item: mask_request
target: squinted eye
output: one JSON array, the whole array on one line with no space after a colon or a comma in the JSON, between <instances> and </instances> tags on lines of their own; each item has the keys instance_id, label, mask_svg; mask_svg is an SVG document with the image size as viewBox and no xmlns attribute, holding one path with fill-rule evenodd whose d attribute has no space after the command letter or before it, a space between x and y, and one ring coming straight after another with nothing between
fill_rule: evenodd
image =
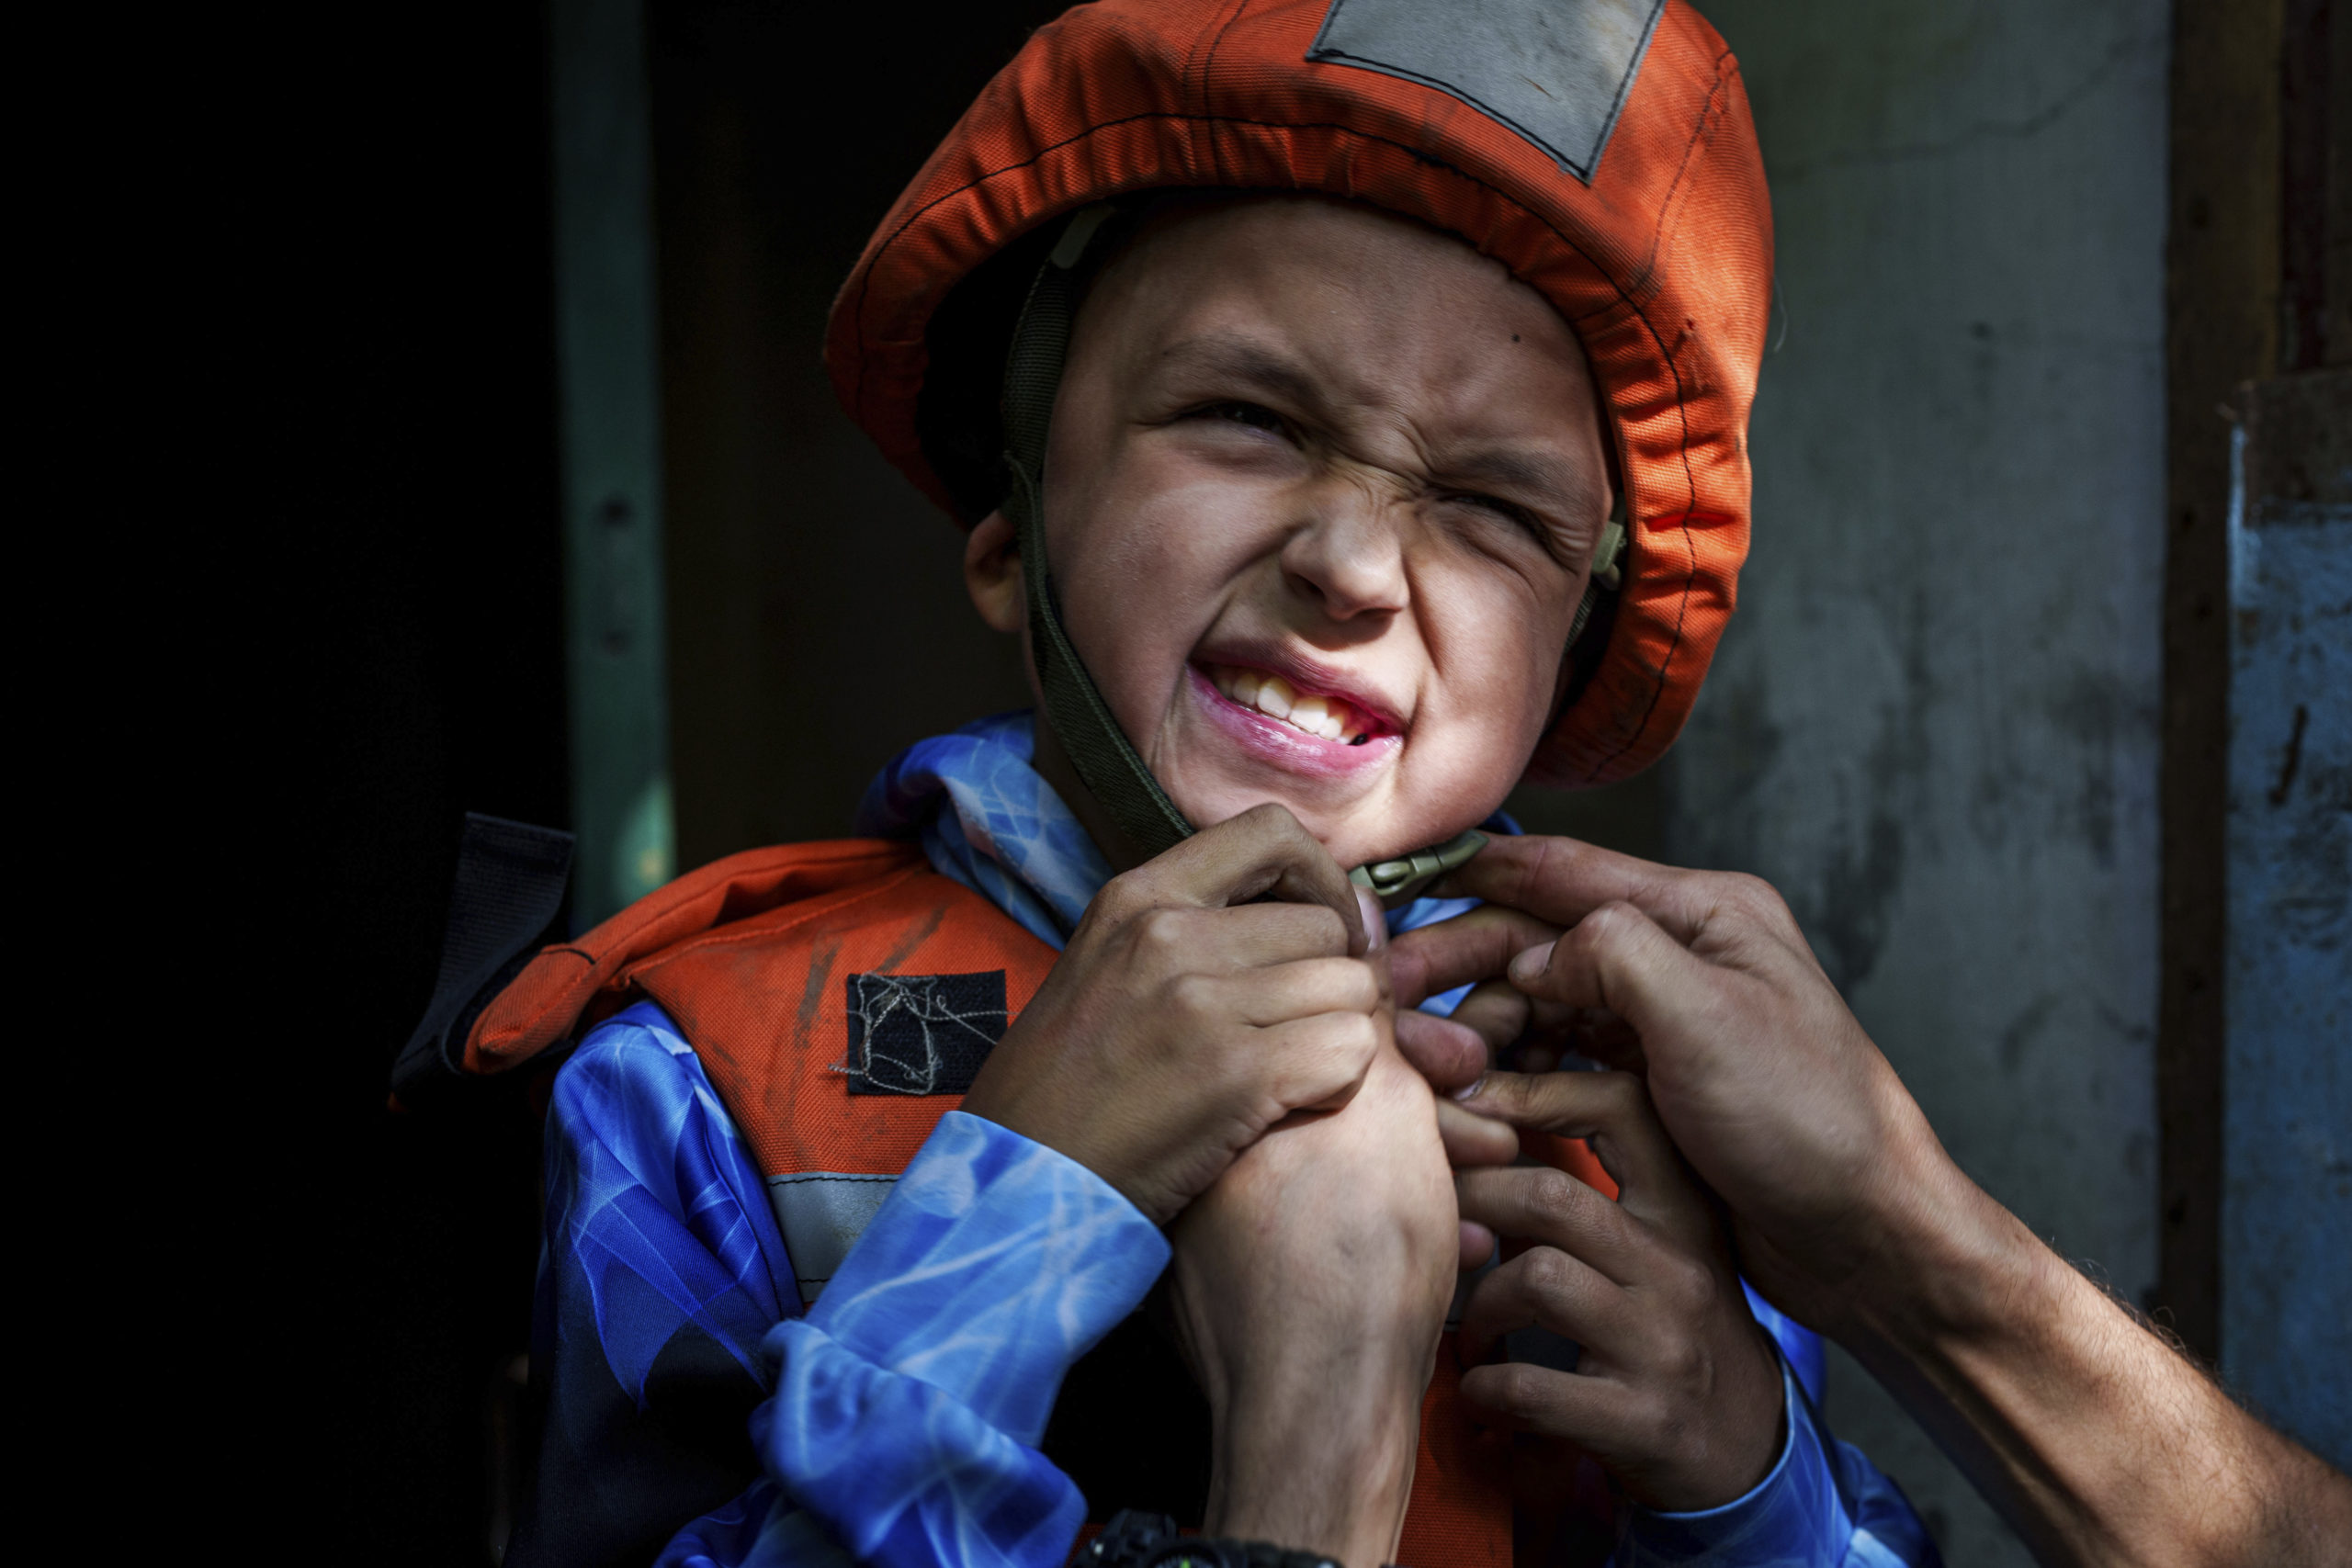
<instances>
[{"instance_id":1,"label":"squinted eye","mask_svg":"<svg viewBox=\"0 0 2352 1568\"><path fill-rule=\"evenodd\" d=\"M1280 416L1260 405L1239 400L1229 400L1210 405L1199 411L1204 416L1275 433L1283 430L1283 422Z\"/></svg>"},{"instance_id":2,"label":"squinted eye","mask_svg":"<svg viewBox=\"0 0 2352 1568\"><path fill-rule=\"evenodd\" d=\"M1482 510L1523 530L1542 543L1546 537L1545 532L1538 518L1525 507L1494 497L1476 494L1458 494L1452 498L1455 503Z\"/></svg>"}]
</instances>

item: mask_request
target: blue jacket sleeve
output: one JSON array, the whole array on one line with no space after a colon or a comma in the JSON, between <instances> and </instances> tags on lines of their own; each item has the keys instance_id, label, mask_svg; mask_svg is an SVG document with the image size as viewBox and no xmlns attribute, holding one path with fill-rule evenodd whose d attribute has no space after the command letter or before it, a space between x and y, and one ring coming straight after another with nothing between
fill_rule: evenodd
<instances>
[{"instance_id":1,"label":"blue jacket sleeve","mask_svg":"<svg viewBox=\"0 0 2352 1568\"><path fill-rule=\"evenodd\" d=\"M751 1413L771 1390L758 1344L769 1328L800 1305L788 1259L756 1168L686 1043L658 1009L645 1003L596 1029L557 1073L546 1123L545 1219L533 1334L533 1390L543 1404L534 1481L506 1556L513 1568L643 1568L687 1520L728 1503L762 1475L745 1434Z\"/></svg>"},{"instance_id":2,"label":"blue jacket sleeve","mask_svg":"<svg viewBox=\"0 0 2352 1568\"><path fill-rule=\"evenodd\" d=\"M763 1344L778 1369L776 1395L753 1416L752 1433L766 1469L860 1560L891 1568L1057 1568L1085 1517L1076 1486L1036 1450L1064 1374L1079 1357L1139 1304L1170 1256L1160 1231L1091 1170L992 1122L954 1111L943 1119L805 1319L779 1324Z\"/></svg>"},{"instance_id":3,"label":"blue jacket sleeve","mask_svg":"<svg viewBox=\"0 0 2352 1568\"><path fill-rule=\"evenodd\" d=\"M594 1032L559 1075L549 1117L548 1249L541 1270L541 1350L553 1372L545 1453L573 1456L572 1473L555 1488L558 1518L517 1537L571 1537L585 1555L548 1543L520 1561L624 1561L611 1547L667 1506L667 1526L632 1560L678 1565L850 1564L1046 1568L1062 1561L1084 1513L1076 1487L1035 1449L1069 1365L1138 1304L1169 1258L1159 1231L1091 1171L1003 1128L955 1111L944 1117L805 1317L763 1183L689 1047L657 1007L641 1003ZM748 1427L752 1451L732 1485L680 1507L691 1487L645 1487L647 1458L695 1446L673 1431L631 1447L630 1426L661 1415L684 1344L750 1392L729 1435L738 1450ZM548 1513L548 1464L542 1459L540 1514Z\"/></svg>"},{"instance_id":4,"label":"blue jacket sleeve","mask_svg":"<svg viewBox=\"0 0 2352 1568\"><path fill-rule=\"evenodd\" d=\"M1859 1450L1831 1437L1793 1367L1784 1359L1783 1379L1788 1430L1774 1469L1746 1495L1713 1509L1679 1515L1633 1509L1611 1568L1941 1568L1941 1560L1921 1522L1895 1484L1873 1468Z\"/></svg>"}]
</instances>

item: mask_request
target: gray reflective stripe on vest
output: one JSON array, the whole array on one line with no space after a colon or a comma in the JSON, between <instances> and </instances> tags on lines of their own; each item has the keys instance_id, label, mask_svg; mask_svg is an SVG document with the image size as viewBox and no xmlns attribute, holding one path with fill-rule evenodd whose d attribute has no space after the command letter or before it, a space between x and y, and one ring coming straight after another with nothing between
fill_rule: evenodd
<instances>
[{"instance_id":1,"label":"gray reflective stripe on vest","mask_svg":"<svg viewBox=\"0 0 2352 1568\"><path fill-rule=\"evenodd\" d=\"M816 1172L768 1178L768 1196L787 1247L804 1305L813 1303L891 1191L898 1178L881 1175Z\"/></svg>"}]
</instances>

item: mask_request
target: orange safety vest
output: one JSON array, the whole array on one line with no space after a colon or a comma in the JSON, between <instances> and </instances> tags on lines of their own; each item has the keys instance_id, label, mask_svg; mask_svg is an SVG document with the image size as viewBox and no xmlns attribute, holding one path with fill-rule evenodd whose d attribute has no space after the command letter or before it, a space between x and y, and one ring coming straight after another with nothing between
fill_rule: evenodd
<instances>
[{"instance_id":1,"label":"orange safety vest","mask_svg":"<svg viewBox=\"0 0 2352 1568\"><path fill-rule=\"evenodd\" d=\"M576 942L545 949L479 1014L464 1044L468 1070L492 1074L515 1066L643 997L660 1004L691 1043L765 1179L787 1194L779 1204L806 1299L811 1300L854 1230L832 1242L793 1236L795 1184L842 1177L800 1212L820 1227L828 1213L859 1228L943 1116L961 1104L965 1036L976 1030L990 1042L1033 997L1058 955L981 896L933 871L914 844L857 839L754 850L712 863L656 891ZM1449 1332L1422 1411L1418 1463L1397 1560L1412 1568L1510 1568L1513 1548L1504 1450L1481 1438L1462 1401ZM1598 1185L1607 1183L1578 1144L1563 1159ZM856 1178L872 1184L861 1204Z\"/></svg>"}]
</instances>

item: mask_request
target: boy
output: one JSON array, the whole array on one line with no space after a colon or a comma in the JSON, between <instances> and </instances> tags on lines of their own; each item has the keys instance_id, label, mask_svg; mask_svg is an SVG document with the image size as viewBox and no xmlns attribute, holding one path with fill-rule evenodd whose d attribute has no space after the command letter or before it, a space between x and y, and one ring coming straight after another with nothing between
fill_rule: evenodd
<instances>
[{"instance_id":1,"label":"boy","mask_svg":"<svg viewBox=\"0 0 2352 1568\"><path fill-rule=\"evenodd\" d=\"M1637 768L1670 740L1720 628L1745 534L1744 418L1760 331L1769 240L1746 108L1720 41L1684 6L1485 5L1436 28L1410 6L1156 3L1086 6L1039 33L969 113L885 224L837 305L831 353L846 403L917 480L971 519L967 582L990 626L1024 634L1042 706L913 747L868 793L859 840L746 854L691 875L528 969L473 1024L469 1062L496 1068L595 1023L554 1082L537 1368L550 1400L536 1501L515 1562L1060 1562L1083 1519L1145 1498L1088 1495L1038 1449L1171 1451L1172 1397L1121 1371L1088 1414L1056 1406L1064 1374L1141 1305L1173 1253L1164 1314L1210 1404L1203 1541L1178 1546L1131 1515L1096 1542L1104 1562L1238 1554L1241 1537L1351 1563L1500 1563L1513 1550L1504 1474L1514 1454L1475 1435L1465 1397L1508 1419L1532 1382L1566 1378L1591 1398L1538 1431L1578 1439L1623 1489L1618 1562L1930 1561L1900 1499L1820 1427L1743 1299L1718 1227L1628 1078L1558 1133L1595 1140L1549 1213L1508 1214L1464 1175L1465 1226L1446 1167L1509 1161L1517 1136L1437 1101L1398 1049L1432 1067L1480 1045L1472 1030L1392 1006L1384 935L1454 912L1414 886L1464 857L1522 771L1592 780ZM1458 1366L1441 1338L1457 1264L1483 1263L1496 1230L1542 1242L1471 1293L1459 1349L1476 1362L1516 1326L1565 1327L1587 1348L1579 1371ZM1574 1491L1577 1457L1532 1446L1532 1493Z\"/></svg>"}]
</instances>

